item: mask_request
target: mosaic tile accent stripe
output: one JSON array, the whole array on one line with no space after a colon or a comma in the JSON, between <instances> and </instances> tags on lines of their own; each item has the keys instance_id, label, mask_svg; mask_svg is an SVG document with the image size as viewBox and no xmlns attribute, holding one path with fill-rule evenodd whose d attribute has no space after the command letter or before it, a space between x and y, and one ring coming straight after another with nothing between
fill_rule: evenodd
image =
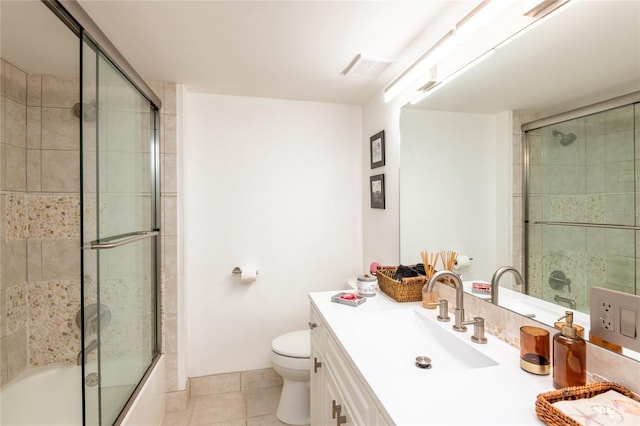
<instances>
[{"instance_id":1,"label":"mosaic tile accent stripe","mask_svg":"<svg viewBox=\"0 0 640 426\"><path fill-rule=\"evenodd\" d=\"M80 349L80 331L75 322L75 317L80 305L80 280L70 280L68 281L46 281L32 282L29 285L29 332L28 342L29 348L29 362L31 366L39 366L62 362L75 363L77 355Z\"/></svg>"},{"instance_id":2,"label":"mosaic tile accent stripe","mask_svg":"<svg viewBox=\"0 0 640 426\"><path fill-rule=\"evenodd\" d=\"M74 238L79 237L80 232L80 198L78 195L58 196L43 196L31 195L27 197L28 227L27 234L29 238Z\"/></svg>"},{"instance_id":3,"label":"mosaic tile accent stripe","mask_svg":"<svg viewBox=\"0 0 640 426\"><path fill-rule=\"evenodd\" d=\"M6 334L9 335L14 333L26 325L27 299L27 295L25 290L26 286L26 283L22 283L8 288L6 291Z\"/></svg>"},{"instance_id":4,"label":"mosaic tile accent stripe","mask_svg":"<svg viewBox=\"0 0 640 426\"><path fill-rule=\"evenodd\" d=\"M27 222L26 205L26 195L22 194L9 194L6 198L5 214L6 216L6 235L7 241L15 241L27 239L27 230L28 226Z\"/></svg>"},{"instance_id":5,"label":"mosaic tile accent stripe","mask_svg":"<svg viewBox=\"0 0 640 426\"><path fill-rule=\"evenodd\" d=\"M29 238L46 239L75 238L79 237L80 223L80 195L42 195L20 194L11 194L6 197L6 205L7 241L17 241Z\"/></svg>"}]
</instances>

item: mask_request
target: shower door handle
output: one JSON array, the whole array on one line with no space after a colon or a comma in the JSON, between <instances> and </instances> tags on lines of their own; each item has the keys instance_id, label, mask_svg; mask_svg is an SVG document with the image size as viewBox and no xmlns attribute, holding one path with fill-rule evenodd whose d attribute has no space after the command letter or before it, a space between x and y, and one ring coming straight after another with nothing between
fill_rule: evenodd
<instances>
[{"instance_id":1,"label":"shower door handle","mask_svg":"<svg viewBox=\"0 0 640 426\"><path fill-rule=\"evenodd\" d=\"M159 235L159 230L155 230L151 231L146 231L134 232L120 235L100 240L91 241L89 248L95 250L110 249L119 247L133 242L152 237Z\"/></svg>"}]
</instances>

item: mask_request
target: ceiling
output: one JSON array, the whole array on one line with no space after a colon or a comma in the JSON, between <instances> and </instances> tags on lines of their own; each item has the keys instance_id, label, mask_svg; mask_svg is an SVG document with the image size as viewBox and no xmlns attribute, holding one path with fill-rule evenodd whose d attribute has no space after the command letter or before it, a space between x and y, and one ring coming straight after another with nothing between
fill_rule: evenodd
<instances>
[{"instance_id":1,"label":"ceiling","mask_svg":"<svg viewBox=\"0 0 640 426\"><path fill-rule=\"evenodd\" d=\"M139 73L148 80L184 83L189 90L220 94L353 104L363 104L376 95L474 7L480 0L314 1L296 1L78 0L81 5ZM507 110L531 110L555 113L640 89L640 0L573 0L576 4L508 46L499 50L489 59L423 101L416 108L482 113L494 113ZM74 37L40 2L2 0L2 56L29 72L46 72L78 75L78 44ZM344 76L340 73L358 53L371 59L389 60L393 63L377 76Z\"/></svg>"},{"instance_id":2,"label":"ceiling","mask_svg":"<svg viewBox=\"0 0 640 426\"><path fill-rule=\"evenodd\" d=\"M81 5L144 79L184 83L190 90L222 94L355 104L362 104L378 93L417 56L433 43L479 2L474 0L384 1L122 1L78 0ZM340 74L358 53L368 58L393 61L379 77L346 77Z\"/></svg>"}]
</instances>

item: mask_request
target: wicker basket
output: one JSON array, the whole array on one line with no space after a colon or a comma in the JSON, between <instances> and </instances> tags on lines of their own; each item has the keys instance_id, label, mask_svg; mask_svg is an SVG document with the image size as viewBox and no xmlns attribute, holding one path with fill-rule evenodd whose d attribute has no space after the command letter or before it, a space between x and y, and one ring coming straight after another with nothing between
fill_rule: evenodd
<instances>
[{"instance_id":1,"label":"wicker basket","mask_svg":"<svg viewBox=\"0 0 640 426\"><path fill-rule=\"evenodd\" d=\"M406 278L402 278L401 281L394 280L393 277L397 269L397 266L378 266L377 271L378 284L381 291L393 299L399 302L413 302L422 301L422 288L427 282L426 276L421 276Z\"/></svg>"},{"instance_id":2,"label":"wicker basket","mask_svg":"<svg viewBox=\"0 0 640 426\"><path fill-rule=\"evenodd\" d=\"M593 397L610 390L614 390L636 401L640 402L640 398L629 390L620 385L609 382L603 382L583 386L569 387L545 393L539 394L536 400L535 406L537 417L547 425L557 426L564 425L578 426L581 425L551 404L563 400L575 400Z\"/></svg>"}]
</instances>

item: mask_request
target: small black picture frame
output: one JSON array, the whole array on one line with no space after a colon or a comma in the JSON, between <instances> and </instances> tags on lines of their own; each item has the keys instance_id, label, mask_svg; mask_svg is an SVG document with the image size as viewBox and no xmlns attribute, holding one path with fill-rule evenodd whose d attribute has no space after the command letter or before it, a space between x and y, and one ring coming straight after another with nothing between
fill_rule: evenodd
<instances>
[{"instance_id":1,"label":"small black picture frame","mask_svg":"<svg viewBox=\"0 0 640 426\"><path fill-rule=\"evenodd\" d=\"M375 175L370 177L370 190L371 208L380 209L385 209L385 196L384 173L379 175Z\"/></svg>"},{"instance_id":2,"label":"small black picture frame","mask_svg":"<svg viewBox=\"0 0 640 426\"><path fill-rule=\"evenodd\" d=\"M370 137L371 168L372 169L384 166L385 164L385 139L384 130L383 130Z\"/></svg>"}]
</instances>

